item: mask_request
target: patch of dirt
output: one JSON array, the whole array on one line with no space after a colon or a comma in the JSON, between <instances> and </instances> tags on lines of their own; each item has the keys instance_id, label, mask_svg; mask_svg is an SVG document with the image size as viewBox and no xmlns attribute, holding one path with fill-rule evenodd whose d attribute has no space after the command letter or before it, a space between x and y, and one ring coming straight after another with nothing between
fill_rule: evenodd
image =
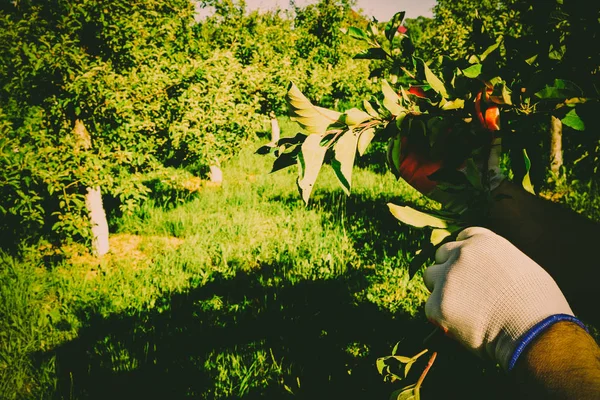
<instances>
[{"instance_id":1,"label":"patch of dirt","mask_svg":"<svg viewBox=\"0 0 600 400\"><path fill-rule=\"evenodd\" d=\"M116 265L126 265L133 269L143 268L149 266L152 261L152 257L156 252L151 250L158 248L168 251L177 249L185 240L175 237L149 236L143 236L131 234L114 234L109 237L110 252L102 257L97 257L87 252L83 247L72 245L61 249L68 255L67 258L71 264L89 268L86 274L86 279L94 279L98 274L98 267L109 268Z\"/></svg>"}]
</instances>

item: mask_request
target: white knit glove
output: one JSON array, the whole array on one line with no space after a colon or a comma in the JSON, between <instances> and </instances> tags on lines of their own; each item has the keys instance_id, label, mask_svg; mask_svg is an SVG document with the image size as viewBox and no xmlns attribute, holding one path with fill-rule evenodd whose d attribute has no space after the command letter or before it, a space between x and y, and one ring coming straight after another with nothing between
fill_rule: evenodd
<instances>
[{"instance_id":1,"label":"white knit glove","mask_svg":"<svg viewBox=\"0 0 600 400\"><path fill-rule=\"evenodd\" d=\"M426 304L425 309L428 318L469 349L481 356L487 355L497 362L506 370L519 340L535 325L550 316L558 314L573 314L565 298L555 282L542 268L505 239L486 229L474 227L466 229L458 235L457 241L445 244L436 251L436 264L426 269L423 280L432 293Z\"/></svg>"}]
</instances>

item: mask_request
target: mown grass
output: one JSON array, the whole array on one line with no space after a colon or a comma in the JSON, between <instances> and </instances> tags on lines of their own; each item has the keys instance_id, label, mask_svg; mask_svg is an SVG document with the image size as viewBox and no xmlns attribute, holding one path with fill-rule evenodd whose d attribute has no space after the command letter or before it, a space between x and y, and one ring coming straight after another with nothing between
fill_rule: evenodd
<instances>
[{"instance_id":1,"label":"mown grass","mask_svg":"<svg viewBox=\"0 0 600 400\"><path fill-rule=\"evenodd\" d=\"M24 249L19 258L0 254L0 398L202 398L219 399L248 398L385 398L403 383L385 384L375 370L375 358L386 355L399 340L401 354L412 355L424 348L423 339L432 331L421 310L427 294L419 274L409 281L406 267L423 240L422 232L397 224L385 207L388 201L430 205L404 183L367 169L355 169L353 195L348 198L341 192L330 169L323 170L310 206L306 208L299 198L295 184L295 168L268 175L271 159L252 154L259 143L249 143L239 156L224 166L225 184L219 188L205 187L197 198L174 207L165 207L164 196L146 203L138 213L112 220L112 253L100 260L69 250L69 256L59 260L41 258L39 248ZM441 352L424 386L424 396L455 398L503 398L511 388L498 370L474 358L453 343L438 338L426 344ZM413 368L407 384L416 381L421 363Z\"/></svg>"}]
</instances>

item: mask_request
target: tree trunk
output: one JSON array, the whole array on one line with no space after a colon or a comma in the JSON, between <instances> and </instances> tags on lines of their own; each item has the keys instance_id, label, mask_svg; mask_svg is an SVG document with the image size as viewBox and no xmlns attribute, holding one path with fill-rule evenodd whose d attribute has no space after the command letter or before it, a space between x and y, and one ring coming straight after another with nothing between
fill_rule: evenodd
<instances>
[{"instance_id":1,"label":"tree trunk","mask_svg":"<svg viewBox=\"0 0 600 400\"><path fill-rule=\"evenodd\" d=\"M562 139L562 123L560 119L554 116L551 116L550 133L550 169L553 175L553 180L558 181L560 177L560 171L563 164Z\"/></svg>"},{"instance_id":2,"label":"tree trunk","mask_svg":"<svg viewBox=\"0 0 600 400\"><path fill-rule=\"evenodd\" d=\"M105 211L103 207L101 192L100 187L91 188L88 186L85 198L85 203L92 226L92 233L93 237L92 246L94 253L98 256L102 256L109 251L109 231ZM76 151L83 150L87 150L91 148L91 137L81 120L77 119L75 122L74 133L77 139Z\"/></svg>"},{"instance_id":3,"label":"tree trunk","mask_svg":"<svg viewBox=\"0 0 600 400\"><path fill-rule=\"evenodd\" d=\"M278 142L280 138L280 128L278 122L274 114L271 117L271 143L275 143L274 144Z\"/></svg>"},{"instance_id":4,"label":"tree trunk","mask_svg":"<svg viewBox=\"0 0 600 400\"><path fill-rule=\"evenodd\" d=\"M100 187L92 188L88 187L86 195L86 205L92 225L93 241L93 249L95 254L99 256L106 254L109 250L109 231L105 211L103 207L101 192Z\"/></svg>"}]
</instances>

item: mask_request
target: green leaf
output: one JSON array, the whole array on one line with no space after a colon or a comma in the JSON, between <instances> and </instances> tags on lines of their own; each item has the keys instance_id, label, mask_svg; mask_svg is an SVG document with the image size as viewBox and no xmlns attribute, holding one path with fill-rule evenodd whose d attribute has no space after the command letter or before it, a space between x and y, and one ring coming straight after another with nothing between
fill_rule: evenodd
<instances>
[{"instance_id":1,"label":"green leaf","mask_svg":"<svg viewBox=\"0 0 600 400\"><path fill-rule=\"evenodd\" d=\"M495 44L492 45L487 48L479 57L480 62L482 62L492 53L496 50L497 50L500 45L502 41L502 38L500 37Z\"/></svg>"},{"instance_id":2,"label":"green leaf","mask_svg":"<svg viewBox=\"0 0 600 400\"><path fill-rule=\"evenodd\" d=\"M379 31L377 27L377 24L373 22L369 22L368 26L369 30L373 37L376 37L379 33Z\"/></svg>"},{"instance_id":3,"label":"green leaf","mask_svg":"<svg viewBox=\"0 0 600 400\"><path fill-rule=\"evenodd\" d=\"M462 71L465 76L469 78L476 78L481 74L482 70L482 64L475 64L463 70Z\"/></svg>"},{"instance_id":4,"label":"green leaf","mask_svg":"<svg viewBox=\"0 0 600 400\"><path fill-rule=\"evenodd\" d=\"M448 96L444 83L433 73L424 61L422 61L426 79L431 88L442 96L442 97L447 98Z\"/></svg>"},{"instance_id":5,"label":"green leaf","mask_svg":"<svg viewBox=\"0 0 600 400\"><path fill-rule=\"evenodd\" d=\"M530 65L531 65L537 60L538 56L538 54L536 54L526 59L525 60L526 63Z\"/></svg>"},{"instance_id":6,"label":"green leaf","mask_svg":"<svg viewBox=\"0 0 600 400\"><path fill-rule=\"evenodd\" d=\"M394 391L390 397L390 400L420 400L420 389L414 384L404 388Z\"/></svg>"},{"instance_id":7,"label":"green leaf","mask_svg":"<svg viewBox=\"0 0 600 400\"><path fill-rule=\"evenodd\" d=\"M397 12L390 21L386 24L385 29L385 35L387 39L391 42L392 42L398 30L398 27L401 25L405 15L405 11L400 11L402 12Z\"/></svg>"},{"instance_id":8,"label":"green leaf","mask_svg":"<svg viewBox=\"0 0 600 400\"><path fill-rule=\"evenodd\" d=\"M358 142L357 148L360 155L361 157L366 151L366 150L373 139L375 135L375 128L371 128L363 130L359 137Z\"/></svg>"},{"instance_id":9,"label":"green leaf","mask_svg":"<svg viewBox=\"0 0 600 400\"><path fill-rule=\"evenodd\" d=\"M346 125L350 126L354 126L362 123L372 118L368 113L363 111L356 108L351 109L347 110L344 114L342 119Z\"/></svg>"},{"instance_id":10,"label":"green leaf","mask_svg":"<svg viewBox=\"0 0 600 400\"><path fill-rule=\"evenodd\" d=\"M584 131L585 129L585 125L583 121L578 115L575 108L568 113L566 115L561 121L563 124L573 129L580 131Z\"/></svg>"},{"instance_id":11,"label":"green leaf","mask_svg":"<svg viewBox=\"0 0 600 400\"><path fill-rule=\"evenodd\" d=\"M363 106L365 110L371 117L376 118L380 118L380 116L379 114L371 104L369 101L365 100L363 100Z\"/></svg>"},{"instance_id":12,"label":"green leaf","mask_svg":"<svg viewBox=\"0 0 600 400\"><path fill-rule=\"evenodd\" d=\"M410 357L403 356L399 356L393 355L392 358L404 364L409 363L411 363L415 361Z\"/></svg>"},{"instance_id":13,"label":"green leaf","mask_svg":"<svg viewBox=\"0 0 600 400\"><path fill-rule=\"evenodd\" d=\"M481 174L475 162L471 157L466 162L466 177L473 187L481 191L484 191L484 189L481 178Z\"/></svg>"},{"instance_id":14,"label":"green leaf","mask_svg":"<svg viewBox=\"0 0 600 400\"><path fill-rule=\"evenodd\" d=\"M401 135L397 134L389 140L387 150L387 158L388 164L394 175L398 178L400 177L400 167L401 145Z\"/></svg>"},{"instance_id":15,"label":"green leaf","mask_svg":"<svg viewBox=\"0 0 600 400\"><path fill-rule=\"evenodd\" d=\"M299 177L297 183L302 197L306 204L307 204L324 159L327 148L320 145L321 139L322 139L321 135L310 134L301 146L301 150L298 155Z\"/></svg>"},{"instance_id":16,"label":"green leaf","mask_svg":"<svg viewBox=\"0 0 600 400\"><path fill-rule=\"evenodd\" d=\"M407 377L409 372L411 368L414 364L414 362L410 362L405 365L404 371L404 375L405 379Z\"/></svg>"},{"instance_id":17,"label":"green leaf","mask_svg":"<svg viewBox=\"0 0 600 400\"><path fill-rule=\"evenodd\" d=\"M503 104L512 105L512 101L511 96L512 92L506 85L504 81L499 82L495 83L491 94L489 94L489 99L493 102L497 104Z\"/></svg>"},{"instance_id":18,"label":"green leaf","mask_svg":"<svg viewBox=\"0 0 600 400\"><path fill-rule=\"evenodd\" d=\"M448 222L440 218L430 215L407 206L399 206L388 202L388 206L393 216L404 223L419 228L427 227L440 228L448 228Z\"/></svg>"},{"instance_id":19,"label":"green leaf","mask_svg":"<svg viewBox=\"0 0 600 400\"><path fill-rule=\"evenodd\" d=\"M558 61L562 60L566 52L566 46L564 45L557 46L551 45L549 51L548 58L552 60Z\"/></svg>"},{"instance_id":20,"label":"green leaf","mask_svg":"<svg viewBox=\"0 0 600 400\"><path fill-rule=\"evenodd\" d=\"M421 250L420 253L416 254L411 261L408 268L409 276L410 280L415 274L425 263L428 260L435 254L436 249L434 245L430 243L426 243Z\"/></svg>"},{"instance_id":21,"label":"green leaf","mask_svg":"<svg viewBox=\"0 0 600 400\"><path fill-rule=\"evenodd\" d=\"M385 366L386 366L385 362L385 358L378 358L376 361L376 367L378 371L379 374L382 375L384 371Z\"/></svg>"},{"instance_id":22,"label":"green leaf","mask_svg":"<svg viewBox=\"0 0 600 400\"><path fill-rule=\"evenodd\" d=\"M369 39L368 35L361 29L356 27L349 27L347 33L350 37L360 40L368 41Z\"/></svg>"},{"instance_id":23,"label":"green leaf","mask_svg":"<svg viewBox=\"0 0 600 400\"><path fill-rule=\"evenodd\" d=\"M312 105L312 104L301 92L294 83L291 83L286 98L290 108L290 116L291 120L295 121L310 134L315 134L320 135L324 133L331 124L339 123L341 113Z\"/></svg>"},{"instance_id":24,"label":"green leaf","mask_svg":"<svg viewBox=\"0 0 600 400\"><path fill-rule=\"evenodd\" d=\"M427 122L427 130L429 133L429 139L430 147L433 147L437 142L439 137L448 131L449 127L447 119L440 116L430 118Z\"/></svg>"},{"instance_id":25,"label":"green leaf","mask_svg":"<svg viewBox=\"0 0 600 400\"><path fill-rule=\"evenodd\" d=\"M352 58L357 59L377 59L382 60L386 59L387 55L385 51L382 48L378 47L374 47L376 48L372 48L366 49L357 54Z\"/></svg>"},{"instance_id":26,"label":"green leaf","mask_svg":"<svg viewBox=\"0 0 600 400\"><path fill-rule=\"evenodd\" d=\"M566 80L556 79L551 86L547 86L543 89L535 94L535 96L541 99L563 100L565 99L576 98L582 96L582 91L577 85L570 81Z\"/></svg>"},{"instance_id":27,"label":"green leaf","mask_svg":"<svg viewBox=\"0 0 600 400\"><path fill-rule=\"evenodd\" d=\"M289 152L282 153L274 162L272 168L271 173L275 172L293 165L297 163L298 155L300 152L300 146L295 146L293 150Z\"/></svg>"},{"instance_id":28,"label":"green leaf","mask_svg":"<svg viewBox=\"0 0 600 400\"><path fill-rule=\"evenodd\" d=\"M400 343L400 341L398 341L394 346L392 350L391 354L394 355L396 354Z\"/></svg>"},{"instance_id":29,"label":"green leaf","mask_svg":"<svg viewBox=\"0 0 600 400\"><path fill-rule=\"evenodd\" d=\"M451 110L460 109L464 108L465 103L463 99L458 98L451 101L443 101L441 107L442 110Z\"/></svg>"},{"instance_id":30,"label":"green leaf","mask_svg":"<svg viewBox=\"0 0 600 400\"><path fill-rule=\"evenodd\" d=\"M396 92L392 89L388 82L384 79L382 82L382 91L384 96L383 105L392 115L397 116L404 112L405 108L400 105L399 102L400 98Z\"/></svg>"},{"instance_id":31,"label":"green leaf","mask_svg":"<svg viewBox=\"0 0 600 400\"><path fill-rule=\"evenodd\" d=\"M350 195L352 170L353 168L356 152L358 139L358 135L356 134L350 129L338 139L334 146L334 157L331 163L333 169L344 191L347 195Z\"/></svg>"},{"instance_id":32,"label":"green leaf","mask_svg":"<svg viewBox=\"0 0 600 400\"><path fill-rule=\"evenodd\" d=\"M436 246L441 243L441 242L452 234L453 233L446 229L433 229L430 237L430 241L432 245Z\"/></svg>"},{"instance_id":33,"label":"green leaf","mask_svg":"<svg viewBox=\"0 0 600 400\"><path fill-rule=\"evenodd\" d=\"M527 154L527 153L526 149L523 149L523 153L526 173L522 181L522 185L525 190L532 194L535 194L534 188L531 182L530 176L529 172L531 167L531 162Z\"/></svg>"}]
</instances>

